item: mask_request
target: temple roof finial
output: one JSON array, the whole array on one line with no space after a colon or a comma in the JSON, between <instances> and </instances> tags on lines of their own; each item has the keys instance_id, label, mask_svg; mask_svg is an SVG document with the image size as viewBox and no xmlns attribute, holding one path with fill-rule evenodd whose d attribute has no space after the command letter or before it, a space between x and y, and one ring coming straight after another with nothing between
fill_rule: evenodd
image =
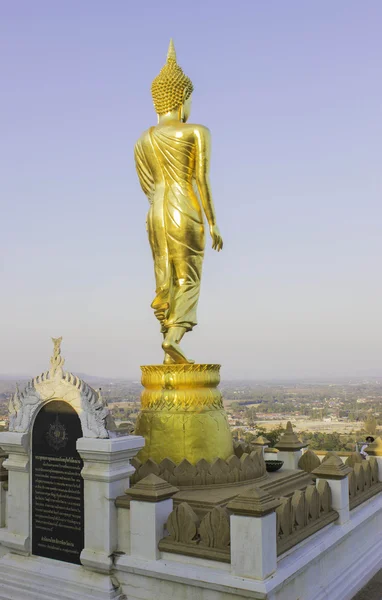
<instances>
[{"instance_id":1,"label":"temple roof finial","mask_svg":"<svg viewBox=\"0 0 382 600\"><path fill-rule=\"evenodd\" d=\"M53 338L52 339L54 347L53 350L53 354L50 360L50 366L51 364L50 372L52 376L58 372L62 375L62 368L64 364L65 360L61 356L61 344L63 337Z\"/></svg>"}]
</instances>

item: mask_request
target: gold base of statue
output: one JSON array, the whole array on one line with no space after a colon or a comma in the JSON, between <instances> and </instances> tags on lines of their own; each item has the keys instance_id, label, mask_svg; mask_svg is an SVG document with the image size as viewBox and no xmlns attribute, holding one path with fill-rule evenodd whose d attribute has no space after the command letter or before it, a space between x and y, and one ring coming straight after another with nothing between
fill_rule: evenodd
<instances>
[{"instance_id":1,"label":"gold base of statue","mask_svg":"<svg viewBox=\"0 0 382 600\"><path fill-rule=\"evenodd\" d=\"M144 388L141 395L141 411L138 417L135 433L144 437L146 441L145 447L138 454L139 461L145 462L150 458L158 463L168 457L177 464L186 458L192 465L203 459L210 463L216 458L226 459L233 454L232 436L223 404L221 393L217 388L220 381L220 365L204 364L174 364L172 365L156 365L142 366L142 384Z\"/></svg>"}]
</instances>

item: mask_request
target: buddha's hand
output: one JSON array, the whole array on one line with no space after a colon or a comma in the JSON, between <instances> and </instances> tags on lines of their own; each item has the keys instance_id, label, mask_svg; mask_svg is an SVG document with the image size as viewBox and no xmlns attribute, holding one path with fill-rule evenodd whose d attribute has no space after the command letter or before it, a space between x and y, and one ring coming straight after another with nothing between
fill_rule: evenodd
<instances>
[{"instance_id":1,"label":"buddha's hand","mask_svg":"<svg viewBox=\"0 0 382 600\"><path fill-rule=\"evenodd\" d=\"M220 233L219 229L217 225L210 225L210 233L212 240L212 248L218 251L219 252L223 247L223 240Z\"/></svg>"}]
</instances>

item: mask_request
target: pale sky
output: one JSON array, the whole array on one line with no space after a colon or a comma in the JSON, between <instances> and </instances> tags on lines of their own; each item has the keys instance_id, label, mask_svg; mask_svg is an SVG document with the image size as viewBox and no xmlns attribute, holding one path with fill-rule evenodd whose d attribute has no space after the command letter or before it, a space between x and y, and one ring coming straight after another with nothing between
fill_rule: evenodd
<instances>
[{"instance_id":1,"label":"pale sky","mask_svg":"<svg viewBox=\"0 0 382 600\"><path fill-rule=\"evenodd\" d=\"M64 0L3 0L0 4L0 116L1 254L0 277L0 373L36 375L48 367L52 336L63 336L63 353L69 370L103 376L140 377L139 365L162 362L160 329L150 307L155 288L151 255L145 231L146 200L137 182L132 149L141 132L156 122L150 94L151 81L163 66L170 37L174 38L179 63L194 84L192 121L207 125L212 133L212 186L219 225L224 238L224 251L217 254L207 245L197 327L184 338L184 351L198 362L221 363L223 378L246 378L382 374L381 102L382 4L379 0L323 0L314 3L303 0L194 0L190 2L110 0Z\"/></svg>"}]
</instances>

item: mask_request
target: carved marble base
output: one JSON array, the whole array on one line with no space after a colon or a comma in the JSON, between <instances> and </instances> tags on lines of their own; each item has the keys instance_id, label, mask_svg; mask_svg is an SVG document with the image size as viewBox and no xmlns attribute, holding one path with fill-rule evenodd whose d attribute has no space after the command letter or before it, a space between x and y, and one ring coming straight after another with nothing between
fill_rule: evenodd
<instances>
[{"instance_id":1,"label":"carved marble base","mask_svg":"<svg viewBox=\"0 0 382 600\"><path fill-rule=\"evenodd\" d=\"M193 465L202 459L211 462L216 458L226 459L233 454L232 438L226 414L223 407L221 393L217 388L220 381L220 365L206 364L176 364L172 365L153 365L141 367L143 391L141 397L141 411L138 419L135 433L144 437L147 443L137 457L143 462L150 458L159 463L167 457L178 464L185 458Z\"/></svg>"},{"instance_id":2,"label":"carved marble base","mask_svg":"<svg viewBox=\"0 0 382 600\"><path fill-rule=\"evenodd\" d=\"M7 554L0 559L0 600L118 600L126 600L116 577L87 571L84 567L40 557L24 557L11 554Z\"/></svg>"}]
</instances>

